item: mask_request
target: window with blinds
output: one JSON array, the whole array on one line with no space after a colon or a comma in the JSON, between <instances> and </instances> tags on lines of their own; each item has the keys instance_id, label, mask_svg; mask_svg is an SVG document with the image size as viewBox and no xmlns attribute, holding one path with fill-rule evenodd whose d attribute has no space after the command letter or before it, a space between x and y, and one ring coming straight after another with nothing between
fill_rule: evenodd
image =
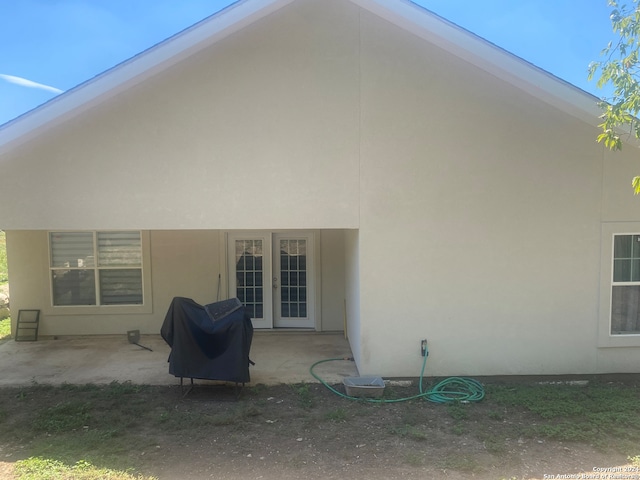
<instances>
[{"instance_id":1,"label":"window with blinds","mask_svg":"<svg viewBox=\"0 0 640 480\"><path fill-rule=\"evenodd\" d=\"M50 263L53 301L54 306L115 305L143 305L142 252L141 235L139 231L110 231L108 232L51 232L49 236L50 244Z\"/></svg>"}]
</instances>

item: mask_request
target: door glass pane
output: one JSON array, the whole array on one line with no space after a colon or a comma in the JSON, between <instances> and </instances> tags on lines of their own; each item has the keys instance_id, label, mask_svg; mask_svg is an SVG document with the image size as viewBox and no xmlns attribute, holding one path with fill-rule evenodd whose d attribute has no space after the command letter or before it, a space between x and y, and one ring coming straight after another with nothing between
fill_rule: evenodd
<instances>
[{"instance_id":1,"label":"door glass pane","mask_svg":"<svg viewBox=\"0 0 640 480\"><path fill-rule=\"evenodd\" d=\"M235 247L236 277L236 295L243 304L251 318L263 318L263 290L264 286L263 279L263 242L259 239L251 240L235 240Z\"/></svg>"},{"instance_id":2,"label":"door glass pane","mask_svg":"<svg viewBox=\"0 0 640 480\"><path fill-rule=\"evenodd\" d=\"M306 240L302 239L297 240L293 239L281 239L279 247L281 272L280 273L281 283L280 308L281 316L285 318L301 318L307 316L307 307L306 300L307 296L306 275L306 253L307 247Z\"/></svg>"}]
</instances>

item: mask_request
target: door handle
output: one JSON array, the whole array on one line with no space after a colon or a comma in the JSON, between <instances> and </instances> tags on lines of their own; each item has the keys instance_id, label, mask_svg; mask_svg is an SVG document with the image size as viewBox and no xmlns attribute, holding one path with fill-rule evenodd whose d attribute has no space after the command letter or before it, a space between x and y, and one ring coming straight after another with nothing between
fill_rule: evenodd
<instances>
[{"instance_id":1,"label":"door handle","mask_svg":"<svg viewBox=\"0 0 640 480\"><path fill-rule=\"evenodd\" d=\"M278 287L278 279L277 277L273 277L273 289L277 289Z\"/></svg>"}]
</instances>

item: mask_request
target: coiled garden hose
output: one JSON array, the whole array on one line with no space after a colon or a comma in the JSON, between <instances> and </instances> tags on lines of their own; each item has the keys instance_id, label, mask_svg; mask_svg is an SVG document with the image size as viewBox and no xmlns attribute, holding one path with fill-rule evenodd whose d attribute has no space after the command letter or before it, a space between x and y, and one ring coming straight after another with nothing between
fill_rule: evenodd
<instances>
[{"instance_id":1,"label":"coiled garden hose","mask_svg":"<svg viewBox=\"0 0 640 480\"><path fill-rule=\"evenodd\" d=\"M387 399L365 398L350 396L337 390L314 372L314 368L320 364L335 361L354 360L351 358L333 358L321 360L313 364L309 370L310 374L328 389L332 392L341 397L352 400L363 401L374 403L394 403L407 401L422 398L431 402L441 404L455 402L479 402L484 398L485 394L484 389L481 383L474 379L459 377L450 377L441 381L427 391L423 391L423 379L428 353L424 358L419 381L419 394L408 397L393 399Z\"/></svg>"}]
</instances>

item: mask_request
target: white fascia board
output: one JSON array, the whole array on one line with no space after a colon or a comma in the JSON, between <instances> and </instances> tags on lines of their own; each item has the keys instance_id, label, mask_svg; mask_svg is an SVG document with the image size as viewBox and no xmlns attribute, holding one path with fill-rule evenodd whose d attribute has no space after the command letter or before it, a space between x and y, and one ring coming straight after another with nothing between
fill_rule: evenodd
<instances>
[{"instance_id":1,"label":"white fascia board","mask_svg":"<svg viewBox=\"0 0 640 480\"><path fill-rule=\"evenodd\" d=\"M475 66L515 86L549 104L589 124L596 126L601 123L599 117L602 113L597 104L600 99L562 80L507 51L407 0L350 0L360 7L433 44Z\"/></svg>"},{"instance_id":2,"label":"white fascia board","mask_svg":"<svg viewBox=\"0 0 640 480\"><path fill-rule=\"evenodd\" d=\"M0 155L35 137L48 127L63 122L135 85L262 18L293 2L295 0L240 0L221 11L187 29L60 95L0 127Z\"/></svg>"}]
</instances>

